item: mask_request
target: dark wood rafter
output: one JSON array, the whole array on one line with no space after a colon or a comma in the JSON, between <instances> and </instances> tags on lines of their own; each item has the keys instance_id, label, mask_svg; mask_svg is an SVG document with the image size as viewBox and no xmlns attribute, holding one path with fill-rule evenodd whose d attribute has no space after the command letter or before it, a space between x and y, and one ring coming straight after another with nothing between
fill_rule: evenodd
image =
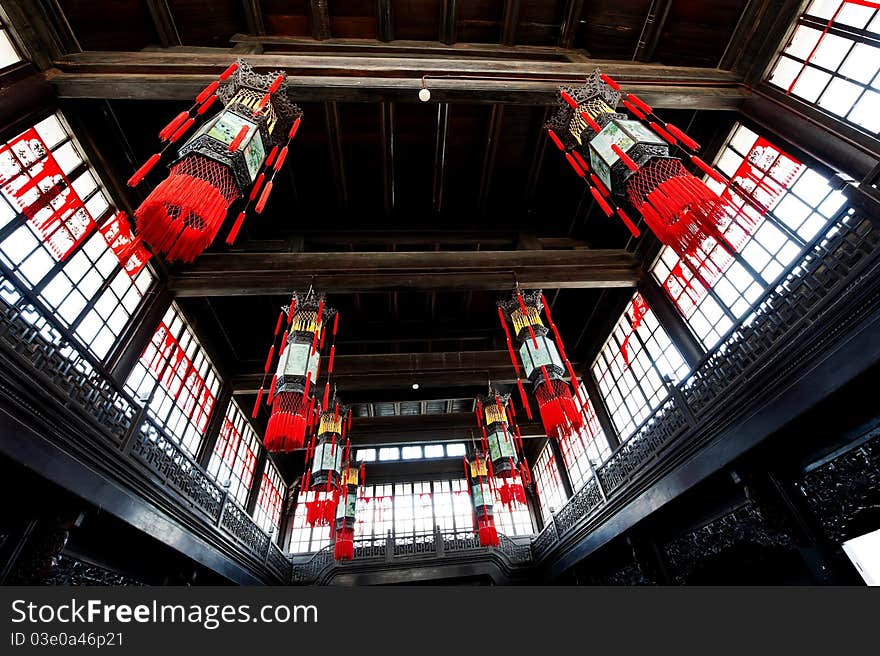
<instances>
[{"instance_id":1,"label":"dark wood rafter","mask_svg":"<svg viewBox=\"0 0 880 656\"><path fill-rule=\"evenodd\" d=\"M580 19L583 11L584 0L567 0L564 18L559 30L559 45L564 48L572 48L580 23Z\"/></svg>"},{"instance_id":2,"label":"dark wood rafter","mask_svg":"<svg viewBox=\"0 0 880 656\"><path fill-rule=\"evenodd\" d=\"M160 43L164 48L183 45L172 13L167 0L147 0L147 5L155 27L156 33L159 35Z\"/></svg>"},{"instance_id":3,"label":"dark wood rafter","mask_svg":"<svg viewBox=\"0 0 880 656\"><path fill-rule=\"evenodd\" d=\"M440 41L445 44L449 45L455 43L457 39L456 28L456 4L457 0L442 0L440 23Z\"/></svg>"},{"instance_id":4,"label":"dark wood rafter","mask_svg":"<svg viewBox=\"0 0 880 656\"><path fill-rule=\"evenodd\" d=\"M242 0L242 6L246 24L251 35L257 36L261 36L266 34L265 24L263 18L261 4L261 0Z\"/></svg>"},{"instance_id":5,"label":"dark wood rafter","mask_svg":"<svg viewBox=\"0 0 880 656\"><path fill-rule=\"evenodd\" d=\"M549 118L552 111L552 107L546 107L544 111L537 129L535 144L532 153L533 153L526 180L524 195L524 199L526 206L530 208L534 201L541 173L547 152L548 136L543 126Z\"/></svg>"},{"instance_id":6,"label":"dark wood rafter","mask_svg":"<svg viewBox=\"0 0 880 656\"><path fill-rule=\"evenodd\" d=\"M331 38L331 30L329 12L328 0L310 0L309 9L310 14L311 30L313 38L317 40L325 40Z\"/></svg>"},{"instance_id":7,"label":"dark wood rafter","mask_svg":"<svg viewBox=\"0 0 880 656\"><path fill-rule=\"evenodd\" d=\"M520 8L521 0L505 0L502 19L500 42L503 45L515 45L519 20Z\"/></svg>"},{"instance_id":8,"label":"dark wood rafter","mask_svg":"<svg viewBox=\"0 0 880 656\"><path fill-rule=\"evenodd\" d=\"M489 199L499 141L502 127L504 109L503 105L495 104L490 110L486 133L486 141L478 195L478 212L484 216L488 213L489 205Z\"/></svg>"},{"instance_id":9,"label":"dark wood rafter","mask_svg":"<svg viewBox=\"0 0 880 656\"><path fill-rule=\"evenodd\" d=\"M561 251L542 250L538 251L311 253L280 253L266 254L244 253L206 254L171 278L170 286L176 296L196 296L264 294L285 294L292 288L313 285L335 293L408 289L483 290L509 289L515 279L525 288L570 288L633 287L641 277L640 261L626 251L606 250L583 250Z\"/></svg>"},{"instance_id":10,"label":"dark wood rafter","mask_svg":"<svg viewBox=\"0 0 880 656\"><path fill-rule=\"evenodd\" d=\"M445 189L447 154L447 136L450 105L446 102L437 104L437 126L436 130L433 172L432 207L434 212L438 213L443 210Z\"/></svg>"},{"instance_id":11,"label":"dark wood rafter","mask_svg":"<svg viewBox=\"0 0 880 656\"><path fill-rule=\"evenodd\" d=\"M653 60L661 36L665 28L674 0L652 0L649 8L633 58L634 61L642 61L647 62Z\"/></svg>"},{"instance_id":12,"label":"dark wood rafter","mask_svg":"<svg viewBox=\"0 0 880 656\"><path fill-rule=\"evenodd\" d=\"M599 65L629 90L657 108L737 109L747 95L737 75L722 70L626 62L557 62L518 60L471 60L464 58L418 58L285 54L249 54L248 59L257 70L287 70L290 93L298 101L338 101L369 102L392 99L418 103L417 93L425 76L434 102L505 103L532 105L556 105L560 83L579 83ZM89 52L58 57L55 68L45 73L62 98L190 99L230 63L228 53L134 52Z\"/></svg>"},{"instance_id":13,"label":"dark wood rafter","mask_svg":"<svg viewBox=\"0 0 880 656\"><path fill-rule=\"evenodd\" d=\"M392 7L392 0L377 0L376 19L376 25L377 39L384 43L391 42L394 38L394 21Z\"/></svg>"},{"instance_id":14,"label":"dark wood rafter","mask_svg":"<svg viewBox=\"0 0 880 656\"><path fill-rule=\"evenodd\" d=\"M325 102L325 107L327 131L330 150L330 158L334 184L336 188L337 206L343 209L348 207L348 190L346 175L342 131L340 124L339 109L336 101Z\"/></svg>"},{"instance_id":15,"label":"dark wood rafter","mask_svg":"<svg viewBox=\"0 0 880 656\"><path fill-rule=\"evenodd\" d=\"M395 164L395 110L393 102L383 102L380 107L381 115L382 168L383 184L383 202L386 216L390 216L394 213L396 185Z\"/></svg>"}]
</instances>

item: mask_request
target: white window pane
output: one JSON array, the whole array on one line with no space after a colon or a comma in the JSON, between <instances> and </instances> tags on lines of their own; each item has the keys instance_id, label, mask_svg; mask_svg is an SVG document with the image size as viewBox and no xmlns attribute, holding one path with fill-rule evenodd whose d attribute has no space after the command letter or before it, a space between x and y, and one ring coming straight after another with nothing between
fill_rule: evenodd
<instances>
[{"instance_id":1,"label":"white window pane","mask_svg":"<svg viewBox=\"0 0 880 656\"><path fill-rule=\"evenodd\" d=\"M854 108L848 117L851 121L873 133L880 132L880 93L869 90L865 92L861 99L857 102Z\"/></svg>"},{"instance_id":2,"label":"white window pane","mask_svg":"<svg viewBox=\"0 0 880 656\"><path fill-rule=\"evenodd\" d=\"M4 29L0 31L0 68L4 68L21 61L21 58L16 51L12 43L7 31Z\"/></svg>"},{"instance_id":3,"label":"white window pane","mask_svg":"<svg viewBox=\"0 0 880 656\"><path fill-rule=\"evenodd\" d=\"M854 45L853 49L840 69L840 73L865 85L869 84L880 68L880 48L876 48L866 44L859 43Z\"/></svg>"},{"instance_id":4,"label":"white window pane","mask_svg":"<svg viewBox=\"0 0 880 656\"><path fill-rule=\"evenodd\" d=\"M819 106L839 116L846 116L852 108L854 104L862 92L862 88L857 85L839 78L831 82L819 101Z\"/></svg>"},{"instance_id":5,"label":"white window pane","mask_svg":"<svg viewBox=\"0 0 880 656\"><path fill-rule=\"evenodd\" d=\"M820 96L831 79L831 74L825 72L809 66L807 66L800 75L792 90L794 94L809 102L814 103Z\"/></svg>"}]
</instances>

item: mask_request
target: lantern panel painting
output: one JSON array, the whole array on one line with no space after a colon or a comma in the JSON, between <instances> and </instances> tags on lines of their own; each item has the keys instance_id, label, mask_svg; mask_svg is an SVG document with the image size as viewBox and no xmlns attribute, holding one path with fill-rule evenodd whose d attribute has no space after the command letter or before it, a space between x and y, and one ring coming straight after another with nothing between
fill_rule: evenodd
<instances>
[{"instance_id":1,"label":"lantern panel painting","mask_svg":"<svg viewBox=\"0 0 880 656\"><path fill-rule=\"evenodd\" d=\"M542 366L555 366L563 369L563 363L555 346L544 337L536 337L537 345L536 349L534 342L530 339L524 341L520 348L520 353L523 365L527 378L531 378L532 374Z\"/></svg>"}]
</instances>

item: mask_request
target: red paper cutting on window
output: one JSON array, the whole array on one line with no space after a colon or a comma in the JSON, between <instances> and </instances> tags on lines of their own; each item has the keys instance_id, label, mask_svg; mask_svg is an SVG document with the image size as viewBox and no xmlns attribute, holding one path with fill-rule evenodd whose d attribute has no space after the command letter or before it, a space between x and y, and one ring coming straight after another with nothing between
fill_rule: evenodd
<instances>
[{"instance_id":1,"label":"red paper cutting on window","mask_svg":"<svg viewBox=\"0 0 880 656\"><path fill-rule=\"evenodd\" d=\"M632 319L629 333L625 337L620 348L621 354L626 365L628 367L630 363L628 349L628 344L634 332L638 329L649 309L648 305L640 294L636 294L632 301Z\"/></svg>"},{"instance_id":2,"label":"red paper cutting on window","mask_svg":"<svg viewBox=\"0 0 880 656\"><path fill-rule=\"evenodd\" d=\"M135 278L152 255L144 246L140 238L133 234L127 215L123 212L119 211L101 227L100 231L111 249L130 278Z\"/></svg>"},{"instance_id":3,"label":"red paper cutting on window","mask_svg":"<svg viewBox=\"0 0 880 656\"><path fill-rule=\"evenodd\" d=\"M157 376L162 385L194 423L199 431L203 433L215 400L202 377L194 367L192 362L166 325L162 322L158 326L150 343L144 353L144 360L149 359L149 367Z\"/></svg>"},{"instance_id":4,"label":"red paper cutting on window","mask_svg":"<svg viewBox=\"0 0 880 656\"><path fill-rule=\"evenodd\" d=\"M719 208L727 215L719 223L719 227L731 245L738 251L761 224L763 218L779 200L804 167L802 163L762 137L758 137L749 152L735 172L720 196ZM662 285L686 317L705 296L730 263L732 257L726 249L716 243L698 252L697 256L689 260L679 259Z\"/></svg>"},{"instance_id":5,"label":"red paper cutting on window","mask_svg":"<svg viewBox=\"0 0 880 656\"><path fill-rule=\"evenodd\" d=\"M31 128L0 148L0 184L13 204L23 213L57 259L62 262L91 232L95 223L52 154L35 129Z\"/></svg>"}]
</instances>

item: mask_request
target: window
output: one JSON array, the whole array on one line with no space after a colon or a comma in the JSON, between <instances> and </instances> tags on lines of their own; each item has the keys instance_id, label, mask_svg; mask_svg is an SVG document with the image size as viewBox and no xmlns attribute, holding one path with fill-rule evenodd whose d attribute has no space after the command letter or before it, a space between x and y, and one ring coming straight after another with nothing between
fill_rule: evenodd
<instances>
[{"instance_id":1,"label":"window","mask_svg":"<svg viewBox=\"0 0 880 656\"><path fill-rule=\"evenodd\" d=\"M357 502L355 536L361 538L384 538L389 530L393 530L393 486L389 484L383 485L366 485L361 492Z\"/></svg>"},{"instance_id":2,"label":"window","mask_svg":"<svg viewBox=\"0 0 880 656\"><path fill-rule=\"evenodd\" d=\"M366 462L372 462L376 460L376 448L370 448L368 449L358 449L356 452L356 457L357 461Z\"/></svg>"},{"instance_id":3,"label":"window","mask_svg":"<svg viewBox=\"0 0 880 656\"><path fill-rule=\"evenodd\" d=\"M399 448L395 447L386 447L384 448L380 448L378 453L380 461L391 461L400 459L400 452Z\"/></svg>"},{"instance_id":4,"label":"window","mask_svg":"<svg viewBox=\"0 0 880 656\"><path fill-rule=\"evenodd\" d=\"M508 506L503 505L496 494L493 512L497 531L508 536L523 535L530 535L534 533L530 512L527 505L513 500ZM495 483L496 487L504 484L504 480L496 479Z\"/></svg>"},{"instance_id":5,"label":"window","mask_svg":"<svg viewBox=\"0 0 880 656\"><path fill-rule=\"evenodd\" d=\"M812 240L822 233L844 202L842 194L830 188L827 178L798 162L778 148L744 126L736 126L716 161L717 166L736 186L752 191L761 211L734 192L711 180L706 183L721 194L727 204L737 209L737 215L723 231L737 252L733 257L723 246L715 244L702 255L705 266L700 267L699 277L669 248L664 248L652 268L653 274L667 291L691 329L707 350L717 345L729 330L739 323L768 288L799 259Z\"/></svg>"},{"instance_id":6,"label":"window","mask_svg":"<svg viewBox=\"0 0 880 656\"><path fill-rule=\"evenodd\" d=\"M560 438L559 442L567 470L574 490L579 490L592 475L590 462L597 466L610 456L611 450L583 384L580 385L581 398L587 403L583 413L586 417L586 424L580 432L568 438ZM575 396L576 402L580 407L581 401Z\"/></svg>"},{"instance_id":7,"label":"window","mask_svg":"<svg viewBox=\"0 0 880 656\"><path fill-rule=\"evenodd\" d=\"M227 408L225 417L211 458L208 465L208 473L222 485L229 483L229 495L244 507L246 503L250 486L253 479L259 446L258 437L235 400L231 400Z\"/></svg>"},{"instance_id":8,"label":"window","mask_svg":"<svg viewBox=\"0 0 880 656\"><path fill-rule=\"evenodd\" d=\"M136 269L122 264L108 241L108 229L118 227L124 221L117 217L108 198L59 113L50 116L0 147L0 261L27 287L35 292L41 300L84 346L100 359L104 359L140 305L143 297L154 281L153 275L142 263Z\"/></svg>"},{"instance_id":9,"label":"window","mask_svg":"<svg viewBox=\"0 0 880 656\"><path fill-rule=\"evenodd\" d=\"M382 461L408 460L450 457L461 457L465 455L466 451L464 443L451 443L445 444L412 445L399 447L365 448L356 450L356 460L365 462Z\"/></svg>"},{"instance_id":10,"label":"window","mask_svg":"<svg viewBox=\"0 0 880 656\"><path fill-rule=\"evenodd\" d=\"M548 442L543 449L536 460L532 471L536 486L541 513L545 523L551 521L553 513L559 510L567 500L559 475L556 462Z\"/></svg>"},{"instance_id":11,"label":"window","mask_svg":"<svg viewBox=\"0 0 880 656\"><path fill-rule=\"evenodd\" d=\"M446 445L446 453L447 457L464 457L466 453L466 447L464 443L451 443Z\"/></svg>"},{"instance_id":12,"label":"window","mask_svg":"<svg viewBox=\"0 0 880 656\"><path fill-rule=\"evenodd\" d=\"M469 534L473 534L473 523L472 508L466 481L462 478L445 481L427 481L390 484L367 485L358 500L356 527L356 536L364 538L384 538L390 529L398 537L403 538L408 535L432 533L435 526L440 526L441 530Z\"/></svg>"},{"instance_id":13,"label":"window","mask_svg":"<svg viewBox=\"0 0 880 656\"><path fill-rule=\"evenodd\" d=\"M21 61L22 59L11 35L5 24L0 20L0 71Z\"/></svg>"},{"instance_id":14,"label":"window","mask_svg":"<svg viewBox=\"0 0 880 656\"><path fill-rule=\"evenodd\" d=\"M628 438L636 428L668 396L664 378L668 376L672 382L677 382L687 375L690 369L641 295L636 293L595 360L592 370L618 433L622 441Z\"/></svg>"},{"instance_id":15,"label":"window","mask_svg":"<svg viewBox=\"0 0 880 656\"><path fill-rule=\"evenodd\" d=\"M272 534L273 540L277 541L283 498L284 487L282 478L272 461L267 459L257 501L254 511L253 518L256 524L264 531Z\"/></svg>"},{"instance_id":16,"label":"window","mask_svg":"<svg viewBox=\"0 0 880 656\"><path fill-rule=\"evenodd\" d=\"M444 446L441 444L432 444L424 446L424 458L430 458L443 457L445 454Z\"/></svg>"},{"instance_id":17,"label":"window","mask_svg":"<svg viewBox=\"0 0 880 656\"><path fill-rule=\"evenodd\" d=\"M291 523L289 553L305 553L318 551L331 544L330 527L326 526L311 527L307 522L306 503L315 500L317 494L322 498L328 493L311 490L299 494Z\"/></svg>"},{"instance_id":18,"label":"window","mask_svg":"<svg viewBox=\"0 0 880 656\"><path fill-rule=\"evenodd\" d=\"M771 70L769 82L791 94L875 135L880 134L880 3L863 0L812 0L804 14L800 16L790 39L783 49Z\"/></svg>"},{"instance_id":19,"label":"window","mask_svg":"<svg viewBox=\"0 0 880 656\"><path fill-rule=\"evenodd\" d=\"M147 404L150 417L186 450L193 457L198 452L220 385L216 371L176 306L172 304L128 378L125 385L127 391Z\"/></svg>"}]
</instances>

